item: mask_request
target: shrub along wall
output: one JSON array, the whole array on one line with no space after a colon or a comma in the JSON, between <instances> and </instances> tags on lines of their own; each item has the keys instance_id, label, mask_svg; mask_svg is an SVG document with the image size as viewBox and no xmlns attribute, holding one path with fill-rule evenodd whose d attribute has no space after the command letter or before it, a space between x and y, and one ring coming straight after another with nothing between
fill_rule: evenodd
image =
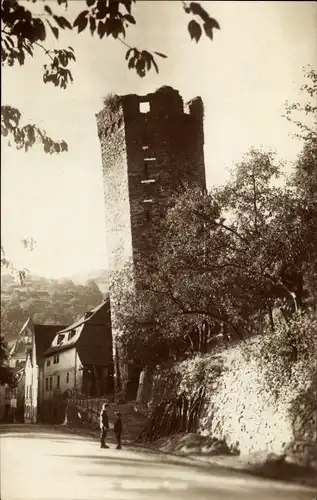
<instances>
[{"instance_id":1,"label":"shrub along wall","mask_svg":"<svg viewBox=\"0 0 317 500\"><path fill-rule=\"evenodd\" d=\"M206 398L200 421L199 432L220 439L225 439L229 447L237 448L243 455L260 451L268 454L285 455L290 459L304 465L310 464L317 467L317 431L316 412L317 390L317 320L299 315L288 325L282 322L277 324L276 332L260 336L224 351L217 356L196 357L173 366L166 366L157 372L154 379L153 402L171 398L181 393L193 394L202 387L206 387Z\"/></svg>"}]
</instances>

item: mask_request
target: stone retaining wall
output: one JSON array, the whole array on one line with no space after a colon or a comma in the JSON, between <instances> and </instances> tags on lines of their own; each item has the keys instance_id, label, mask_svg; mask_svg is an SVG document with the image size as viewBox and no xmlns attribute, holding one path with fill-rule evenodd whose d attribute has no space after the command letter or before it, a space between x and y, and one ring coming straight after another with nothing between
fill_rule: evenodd
<instances>
[{"instance_id":1,"label":"stone retaining wall","mask_svg":"<svg viewBox=\"0 0 317 500\"><path fill-rule=\"evenodd\" d=\"M222 355L222 369L220 374L213 368L206 374L203 382L207 388L206 400L200 419L199 432L204 435L209 435L220 440L224 440L231 449L236 449L243 455L248 455L260 452L265 454L269 457L283 456L287 460L301 465L317 467L317 427L316 414L317 386L313 384L310 372L305 373L305 366L300 367L301 373L300 380L296 384L296 376L292 378L276 391L269 390L265 380L265 374L258 363L256 357L247 360L238 346L225 351ZM193 385L193 372L200 361L197 357L196 361L190 360L179 365L182 376L177 378L181 381L176 391L183 391L186 386L189 391L197 390L197 380ZM213 358L209 356L210 366L215 365ZM177 377L171 376L174 383L173 391ZM208 358L203 362L208 366ZM174 367L172 375L178 370ZM306 379L304 386L301 381Z\"/></svg>"}]
</instances>

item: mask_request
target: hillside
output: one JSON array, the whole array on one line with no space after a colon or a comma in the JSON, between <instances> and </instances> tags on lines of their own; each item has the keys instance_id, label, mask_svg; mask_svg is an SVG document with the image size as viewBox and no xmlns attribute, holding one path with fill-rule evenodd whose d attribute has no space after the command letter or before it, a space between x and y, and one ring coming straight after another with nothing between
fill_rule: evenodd
<instances>
[{"instance_id":1,"label":"hillside","mask_svg":"<svg viewBox=\"0 0 317 500\"><path fill-rule=\"evenodd\" d=\"M32 317L33 321L44 324L61 324L65 325L69 324L102 301L107 290L106 286L103 286L103 293L93 279L87 279L84 285L78 277L77 283L70 279L56 280L38 276L28 275L26 279L22 285L16 282L10 275L1 274L1 333L5 338L7 342L13 342L28 317ZM107 282L104 279L103 284Z\"/></svg>"},{"instance_id":2,"label":"hillside","mask_svg":"<svg viewBox=\"0 0 317 500\"><path fill-rule=\"evenodd\" d=\"M83 284L92 279L98 286L102 293L107 293L109 289L109 272L104 269L97 269L87 272L77 273L69 277L75 284Z\"/></svg>"}]
</instances>

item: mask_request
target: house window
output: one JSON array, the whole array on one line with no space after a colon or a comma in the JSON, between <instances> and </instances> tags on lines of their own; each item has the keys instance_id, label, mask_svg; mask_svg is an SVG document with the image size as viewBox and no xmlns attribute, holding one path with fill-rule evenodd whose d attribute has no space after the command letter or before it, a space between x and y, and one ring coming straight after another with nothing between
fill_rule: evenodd
<instances>
[{"instance_id":1,"label":"house window","mask_svg":"<svg viewBox=\"0 0 317 500\"><path fill-rule=\"evenodd\" d=\"M48 390L48 378L46 378L45 381L45 388L47 392Z\"/></svg>"},{"instance_id":2,"label":"house window","mask_svg":"<svg viewBox=\"0 0 317 500\"><path fill-rule=\"evenodd\" d=\"M10 389L8 388L6 388L5 392L5 396L8 400L10 397Z\"/></svg>"},{"instance_id":3,"label":"house window","mask_svg":"<svg viewBox=\"0 0 317 500\"><path fill-rule=\"evenodd\" d=\"M60 386L60 375L58 375L57 378L57 388L61 387Z\"/></svg>"},{"instance_id":4,"label":"house window","mask_svg":"<svg viewBox=\"0 0 317 500\"><path fill-rule=\"evenodd\" d=\"M59 362L59 354L55 354L57 355L54 355L54 359L53 362L54 364L58 364Z\"/></svg>"},{"instance_id":5,"label":"house window","mask_svg":"<svg viewBox=\"0 0 317 500\"><path fill-rule=\"evenodd\" d=\"M67 373L66 376L66 383L69 383L69 373Z\"/></svg>"},{"instance_id":6,"label":"house window","mask_svg":"<svg viewBox=\"0 0 317 500\"><path fill-rule=\"evenodd\" d=\"M49 381L49 385L50 391L52 389L53 383L53 379L54 378L50 377Z\"/></svg>"},{"instance_id":7,"label":"house window","mask_svg":"<svg viewBox=\"0 0 317 500\"><path fill-rule=\"evenodd\" d=\"M51 362L49 358L47 361L47 367L49 367Z\"/></svg>"}]
</instances>

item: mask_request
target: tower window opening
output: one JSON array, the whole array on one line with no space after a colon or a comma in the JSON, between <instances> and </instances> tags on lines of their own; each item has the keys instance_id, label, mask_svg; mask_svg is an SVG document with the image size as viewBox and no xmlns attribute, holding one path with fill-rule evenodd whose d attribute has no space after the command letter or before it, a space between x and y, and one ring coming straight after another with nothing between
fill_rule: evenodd
<instances>
[{"instance_id":1,"label":"tower window opening","mask_svg":"<svg viewBox=\"0 0 317 500\"><path fill-rule=\"evenodd\" d=\"M144 173L145 179L149 179L149 174L148 163L145 162L144 165Z\"/></svg>"},{"instance_id":2,"label":"tower window opening","mask_svg":"<svg viewBox=\"0 0 317 500\"><path fill-rule=\"evenodd\" d=\"M151 179L145 179L140 182L143 184L149 184L157 182L155 181L157 180L153 178Z\"/></svg>"},{"instance_id":3,"label":"tower window opening","mask_svg":"<svg viewBox=\"0 0 317 500\"><path fill-rule=\"evenodd\" d=\"M150 111L150 103L148 102L140 102L139 107L140 112L142 113L146 113Z\"/></svg>"},{"instance_id":4,"label":"tower window opening","mask_svg":"<svg viewBox=\"0 0 317 500\"><path fill-rule=\"evenodd\" d=\"M150 209L149 208L145 208L145 215L147 223L150 224L152 220L152 214Z\"/></svg>"}]
</instances>

